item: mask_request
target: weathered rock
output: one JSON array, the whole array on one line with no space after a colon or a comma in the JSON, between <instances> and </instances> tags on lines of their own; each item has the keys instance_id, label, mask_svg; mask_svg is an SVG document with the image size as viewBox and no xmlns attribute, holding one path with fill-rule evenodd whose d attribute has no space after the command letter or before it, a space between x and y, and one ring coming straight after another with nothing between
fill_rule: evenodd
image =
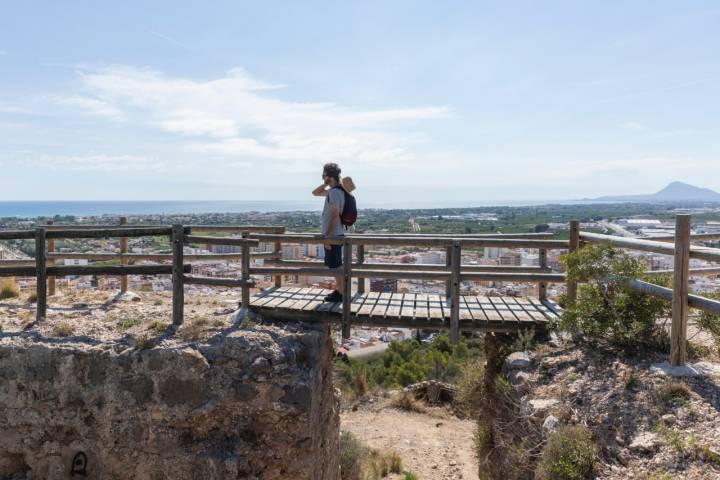
<instances>
[{"instance_id":1,"label":"weathered rock","mask_svg":"<svg viewBox=\"0 0 720 480\"><path fill-rule=\"evenodd\" d=\"M520 407L522 415L527 416L542 417L553 407L559 404L559 400L555 399L528 399L527 396L521 399L521 405Z\"/></svg>"},{"instance_id":2,"label":"weathered rock","mask_svg":"<svg viewBox=\"0 0 720 480\"><path fill-rule=\"evenodd\" d=\"M630 450L637 453L651 453L659 449L660 441L657 435L652 432L644 432L635 436L629 446Z\"/></svg>"},{"instance_id":3,"label":"weathered rock","mask_svg":"<svg viewBox=\"0 0 720 480\"><path fill-rule=\"evenodd\" d=\"M529 373L522 371L512 370L508 375L508 379L510 383L521 396L529 392L531 388L531 381L532 377Z\"/></svg>"},{"instance_id":4,"label":"weathered rock","mask_svg":"<svg viewBox=\"0 0 720 480\"><path fill-rule=\"evenodd\" d=\"M515 352L507 356L504 366L506 370L523 369L529 368L532 363L532 358L528 352Z\"/></svg>"},{"instance_id":5,"label":"weathered rock","mask_svg":"<svg viewBox=\"0 0 720 480\"><path fill-rule=\"evenodd\" d=\"M661 419L664 424L667 425L672 425L676 423L677 419L675 415L671 414L664 414L666 415L662 415Z\"/></svg>"},{"instance_id":6,"label":"weathered rock","mask_svg":"<svg viewBox=\"0 0 720 480\"><path fill-rule=\"evenodd\" d=\"M559 424L559 420L553 415L549 415L543 423L542 427L544 436L546 436L558 429Z\"/></svg>"},{"instance_id":7,"label":"weathered rock","mask_svg":"<svg viewBox=\"0 0 720 480\"><path fill-rule=\"evenodd\" d=\"M338 406L332 382L332 346L327 327L309 327L291 332L273 326L260 326L252 330L235 330L202 344L167 343L148 350L129 349L118 344L49 339L28 334L0 335L0 479L22 474L27 479L67 479L74 461L87 457L87 478L118 479L321 479L338 480Z\"/></svg>"}]
</instances>

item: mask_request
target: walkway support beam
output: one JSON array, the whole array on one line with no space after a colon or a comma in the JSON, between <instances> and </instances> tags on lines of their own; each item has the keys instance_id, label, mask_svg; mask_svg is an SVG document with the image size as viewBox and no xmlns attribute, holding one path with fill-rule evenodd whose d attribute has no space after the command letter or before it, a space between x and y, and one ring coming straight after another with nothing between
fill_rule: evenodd
<instances>
[{"instance_id":1,"label":"walkway support beam","mask_svg":"<svg viewBox=\"0 0 720 480\"><path fill-rule=\"evenodd\" d=\"M541 302L547 300L547 282L540 282L538 286L538 297ZM539 265L541 269L546 269L548 264L547 257L547 249L539 249Z\"/></svg>"},{"instance_id":2,"label":"walkway support beam","mask_svg":"<svg viewBox=\"0 0 720 480\"><path fill-rule=\"evenodd\" d=\"M56 292L56 276L48 276L48 296L54 296ZM47 239L47 253L51 253L55 251L55 239ZM55 259L48 259L47 265L51 266L55 265ZM49 226L53 226L53 221L48 219L47 224Z\"/></svg>"},{"instance_id":3,"label":"walkway support beam","mask_svg":"<svg viewBox=\"0 0 720 480\"><path fill-rule=\"evenodd\" d=\"M250 244L246 242L241 245L242 258L241 259L241 277L244 282L241 293L241 301L242 307L248 308L250 304L250 289L249 285L250 279ZM249 234L248 232L244 232L241 234L243 239L247 239ZM276 278L282 278L280 275L279 277Z\"/></svg>"},{"instance_id":4,"label":"walkway support beam","mask_svg":"<svg viewBox=\"0 0 720 480\"><path fill-rule=\"evenodd\" d=\"M460 276L461 254L461 245L459 241L454 241L451 250L450 260L451 265L450 294L451 309L450 322L450 340L451 344L458 344L460 334L459 325L460 297Z\"/></svg>"},{"instance_id":5,"label":"walkway support beam","mask_svg":"<svg viewBox=\"0 0 720 480\"><path fill-rule=\"evenodd\" d=\"M128 291L128 279L127 275L122 275L120 278L120 292L124 293ZM128 253L128 237L120 237L120 253L124 254ZM120 225L123 226L127 225L127 217L123 216L119 220ZM121 258L121 265L128 265L128 261L127 258Z\"/></svg>"},{"instance_id":6,"label":"walkway support beam","mask_svg":"<svg viewBox=\"0 0 720 480\"><path fill-rule=\"evenodd\" d=\"M173 225L172 230L172 249L173 253L172 274L172 286L173 290L172 299L172 317L173 325L178 326L182 325L184 316L184 274L183 261L184 234L182 225Z\"/></svg>"},{"instance_id":7,"label":"walkway support beam","mask_svg":"<svg viewBox=\"0 0 720 480\"><path fill-rule=\"evenodd\" d=\"M46 228L38 228L35 232L35 249L36 271L36 321L39 322L45 319L47 311L47 290L46 257Z\"/></svg>"},{"instance_id":8,"label":"walkway support beam","mask_svg":"<svg viewBox=\"0 0 720 480\"><path fill-rule=\"evenodd\" d=\"M361 269L365 262L365 245L356 245L356 254L357 258L356 265L360 266ZM365 283L366 283L364 278L358 278L358 282L357 293L360 294L365 294Z\"/></svg>"},{"instance_id":9,"label":"walkway support beam","mask_svg":"<svg viewBox=\"0 0 720 480\"><path fill-rule=\"evenodd\" d=\"M349 238L345 238L343 246L343 286L342 293L343 297L342 302L342 338L346 339L350 338L351 332L350 316L351 304L352 270L352 240Z\"/></svg>"}]
</instances>

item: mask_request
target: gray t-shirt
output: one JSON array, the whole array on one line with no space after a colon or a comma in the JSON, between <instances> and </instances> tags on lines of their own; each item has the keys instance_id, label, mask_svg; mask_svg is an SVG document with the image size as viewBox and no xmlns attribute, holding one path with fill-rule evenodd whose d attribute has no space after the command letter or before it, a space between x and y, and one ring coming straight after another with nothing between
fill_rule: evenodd
<instances>
[{"instance_id":1,"label":"gray t-shirt","mask_svg":"<svg viewBox=\"0 0 720 480\"><path fill-rule=\"evenodd\" d=\"M327 191L325 198L325 202L322 214L322 233L329 236L339 236L344 234L342 224L339 217L344 208L345 198L345 192L340 188L332 188ZM332 215L330 207L332 205L337 206L339 214L336 223L335 231L329 231Z\"/></svg>"}]
</instances>

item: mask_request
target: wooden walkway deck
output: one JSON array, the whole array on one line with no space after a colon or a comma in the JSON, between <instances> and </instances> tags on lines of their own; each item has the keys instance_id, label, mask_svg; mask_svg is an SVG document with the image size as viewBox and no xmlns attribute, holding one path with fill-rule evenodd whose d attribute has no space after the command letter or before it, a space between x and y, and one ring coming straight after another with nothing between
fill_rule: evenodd
<instances>
[{"instance_id":1,"label":"wooden walkway deck","mask_svg":"<svg viewBox=\"0 0 720 480\"><path fill-rule=\"evenodd\" d=\"M351 323L357 325L435 329L449 328L450 316L449 300L438 294L392 293L372 293L354 294L351 304ZM460 296L460 330L509 331L524 330L530 328L543 329L559 319L557 307L550 302L542 302L536 298L469 296ZM312 288L293 288L283 287L267 289L251 297L249 308L252 311L268 317L287 320L320 321L341 321L342 303L329 303L322 300L331 290Z\"/></svg>"}]
</instances>

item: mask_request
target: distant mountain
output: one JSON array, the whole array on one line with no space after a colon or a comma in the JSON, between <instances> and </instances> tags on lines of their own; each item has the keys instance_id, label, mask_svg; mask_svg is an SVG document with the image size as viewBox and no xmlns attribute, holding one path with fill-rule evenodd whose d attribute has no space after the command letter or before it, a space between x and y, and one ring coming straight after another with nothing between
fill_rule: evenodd
<instances>
[{"instance_id":1,"label":"distant mountain","mask_svg":"<svg viewBox=\"0 0 720 480\"><path fill-rule=\"evenodd\" d=\"M610 196L606 196L592 199L596 201L611 202L675 202L679 201L688 202L716 202L720 203L720 193L714 191L706 188L697 187L683 182L676 181L671 183L657 193L644 195Z\"/></svg>"}]
</instances>

